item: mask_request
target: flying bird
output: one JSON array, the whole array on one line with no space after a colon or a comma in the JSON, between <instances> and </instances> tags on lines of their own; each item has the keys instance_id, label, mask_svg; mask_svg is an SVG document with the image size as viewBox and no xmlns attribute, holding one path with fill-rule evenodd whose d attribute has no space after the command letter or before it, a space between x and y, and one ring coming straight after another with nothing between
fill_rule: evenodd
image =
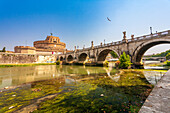
<instances>
[{"instance_id":1,"label":"flying bird","mask_svg":"<svg viewBox=\"0 0 170 113\"><path fill-rule=\"evenodd\" d=\"M108 18L107 16L107 20L110 21L112 21Z\"/></svg>"}]
</instances>

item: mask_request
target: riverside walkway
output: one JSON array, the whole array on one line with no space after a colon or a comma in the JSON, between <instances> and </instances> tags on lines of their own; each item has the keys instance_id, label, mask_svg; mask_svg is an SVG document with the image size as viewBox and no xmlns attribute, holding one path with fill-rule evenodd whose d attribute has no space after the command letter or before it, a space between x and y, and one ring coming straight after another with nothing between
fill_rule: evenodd
<instances>
[{"instance_id":1,"label":"riverside walkway","mask_svg":"<svg viewBox=\"0 0 170 113\"><path fill-rule=\"evenodd\" d=\"M146 100L144 104L140 110L139 113L170 113L170 68L166 74L165 74L154 88Z\"/></svg>"}]
</instances>

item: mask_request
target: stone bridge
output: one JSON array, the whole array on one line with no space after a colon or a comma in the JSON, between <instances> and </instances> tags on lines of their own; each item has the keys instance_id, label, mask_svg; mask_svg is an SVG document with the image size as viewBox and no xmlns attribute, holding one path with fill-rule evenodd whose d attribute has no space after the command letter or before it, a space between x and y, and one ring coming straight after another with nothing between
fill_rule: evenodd
<instances>
[{"instance_id":1,"label":"stone bridge","mask_svg":"<svg viewBox=\"0 0 170 113\"><path fill-rule=\"evenodd\" d=\"M166 59L166 57L143 57L142 60L154 60L165 61Z\"/></svg>"},{"instance_id":2,"label":"stone bridge","mask_svg":"<svg viewBox=\"0 0 170 113\"><path fill-rule=\"evenodd\" d=\"M159 44L163 44L170 43L170 30L168 30L166 31L160 32L152 34L142 36L134 38L134 35L131 35L131 39L126 39L126 32L123 32L123 39L124 40L115 42L104 44L100 43L102 44L95 46L93 44L93 40L91 43L91 47L87 48L80 49L76 49L72 52L61 54L58 55L57 58L58 59L62 60L60 61L64 61L67 63L81 63L85 62L88 57L88 61L89 61L94 64L102 64L105 60L105 59L109 52L114 51L120 58L120 55L124 52L130 56L131 57L131 61L133 64L134 68L139 68L143 66L142 59L143 56L146 51L150 48L154 46Z\"/></svg>"}]
</instances>

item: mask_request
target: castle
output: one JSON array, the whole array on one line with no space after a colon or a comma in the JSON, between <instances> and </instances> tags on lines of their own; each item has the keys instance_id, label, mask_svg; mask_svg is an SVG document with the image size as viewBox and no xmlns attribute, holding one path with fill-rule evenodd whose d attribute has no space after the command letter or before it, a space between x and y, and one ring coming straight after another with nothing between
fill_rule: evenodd
<instances>
[{"instance_id":1,"label":"castle","mask_svg":"<svg viewBox=\"0 0 170 113\"><path fill-rule=\"evenodd\" d=\"M59 37L52 36L52 33L51 36L47 36L45 40L35 41L34 42L34 47L26 46L15 46L14 50L16 54L17 53L33 54L60 54L66 52L67 52L66 45L65 43L61 42L60 41Z\"/></svg>"}]
</instances>

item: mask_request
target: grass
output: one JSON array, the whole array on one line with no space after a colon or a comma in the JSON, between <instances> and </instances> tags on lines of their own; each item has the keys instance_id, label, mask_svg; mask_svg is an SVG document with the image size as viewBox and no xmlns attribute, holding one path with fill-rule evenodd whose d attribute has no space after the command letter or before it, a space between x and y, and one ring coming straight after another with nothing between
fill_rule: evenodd
<instances>
[{"instance_id":1,"label":"grass","mask_svg":"<svg viewBox=\"0 0 170 113\"><path fill-rule=\"evenodd\" d=\"M21 64L0 64L0 68L7 67L23 67L30 66L43 65L56 65L56 63L23 63L25 64L19 63Z\"/></svg>"}]
</instances>

